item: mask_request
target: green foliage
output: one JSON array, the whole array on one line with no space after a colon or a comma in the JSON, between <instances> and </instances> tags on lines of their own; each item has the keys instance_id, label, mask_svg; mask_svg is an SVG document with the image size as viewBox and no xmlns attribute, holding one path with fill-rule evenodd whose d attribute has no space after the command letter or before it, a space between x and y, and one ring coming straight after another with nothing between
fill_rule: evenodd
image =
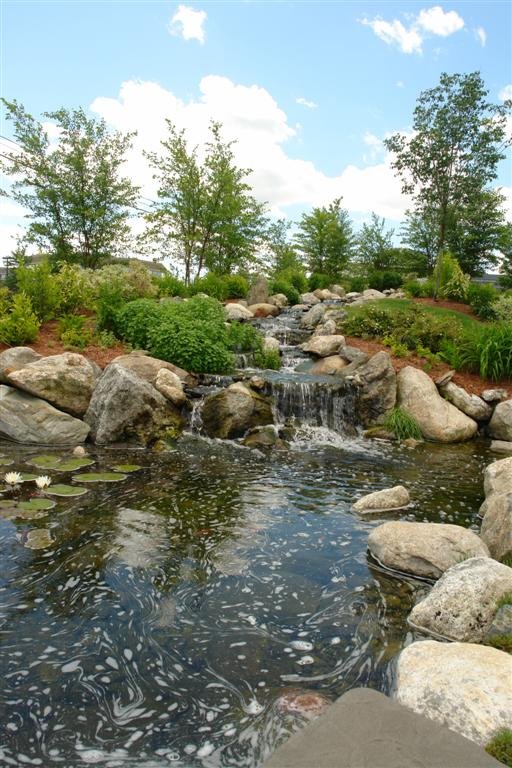
<instances>
[{"instance_id":1,"label":"green foliage","mask_svg":"<svg viewBox=\"0 0 512 768\"><path fill-rule=\"evenodd\" d=\"M385 428L392 432L398 440L404 440L409 438L413 438L418 440L422 439L422 432L416 420L400 407L395 407L387 416L384 423Z\"/></svg>"},{"instance_id":2,"label":"green foliage","mask_svg":"<svg viewBox=\"0 0 512 768\"><path fill-rule=\"evenodd\" d=\"M227 298L244 298L247 296L249 289L249 285L247 280L243 275L237 274L230 275L225 275L224 279L227 291Z\"/></svg>"},{"instance_id":3,"label":"green foliage","mask_svg":"<svg viewBox=\"0 0 512 768\"><path fill-rule=\"evenodd\" d=\"M8 309L10 308L12 299L10 289L4 286L0 286L0 317L7 313Z\"/></svg>"},{"instance_id":4,"label":"green foliage","mask_svg":"<svg viewBox=\"0 0 512 768\"><path fill-rule=\"evenodd\" d=\"M491 320L498 316L495 313L495 302L499 295L496 289L492 285L484 284L471 283L467 291L466 299L473 310L478 317L483 320ZM508 319L505 317L499 317L499 319ZM512 321L512 311L510 318Z\"/></svg>"},{"instance_id":5,"label":"green foliage","mask_svg":"<svg viewBox=\"0 0 512 768\"><path fill-rule=\"evenodd\" d=\"M98 333L95 340L97 345L102 348L110 348L114 347L119 343L117 338L112 332L104 330Z\"/></svg>"},{"instance_id":6,"label":"green foliage","mask_svg":"<svg viewBox=\"0 0 512 768\"><path fill-rule=\"evenodd\" d=\"M504 295L499 298L492 304L491 309L493 316L499 321L503 321L508 323L512 323L512 296L508 295Z\"/></svg>"},{"instance_id":7,"label":"green foliage","mask_svg":"<svg viewBox=\"0 0 512 768\"><path fill-rule=\"evenodd\" d=\"M314 208L310 214L303 214L298 226L298 230L295 238L298 251L302 254L310 271L328 275L331 282L339 279L342 271L348 262L352 254L354 245L354 238L351 222L347 211L341 208L341 197L326 207Z\"/></svg>"},{"instance_id":8,"label":"green foliage","mask_svg":"<svg viewBox=\"0 0 512 768\"><path fill-rule=\"evenodd\" d=\"M465 302L470 285L470 276L464 274L456 258L447 251L442 256L441 260L435 272L434 277L439 288L439 295L443 298L454 301ZM441 274L437 275L438 269Z\"/></svg>"},{"instance_id":9,"label":"green foliage","mask_svg":"<svg viewBox=\"0 0 512 768\"><path fill-rule=\"evenodd\" d=\"M16 277L17 287L19 291L25 293L30 299L32 307L40 322L44 322L55 317L58 311L60 300L58 286L48 261L44 261L39 264L31 266L25 265L20 265L16 271Z\"/></svg>"},{"instance_id":10,"label":"green foliage","mask_svg":"<svg viewBox=\"0 0 512 768\"><path fill-rule=\"evenodd\" d=\"M284 294L287 298L290 305L298 304L300 301L300 293L292 284L277 278L270 283L269 289L271 294Z\"/></svg>"},{"instance_id":11,"label":"green foliage","mask_svg":"<svg viewBox=\"0 0 512 768\"><path fill-rule=\"evenodd\" d=\"M193 296L199 293L203 293L211 297L222 301L229 297L226 282L220 275L211 272L201 278L196 278L189 288L189 293Z\"/></svg>"},{"instance_id":12,"label":"green foliage","mask_svg":"<svg viewBox=\"0 0 512 768\"><path fill-rule=\"evenodd\" d=\"M364 224L357 238L356 244L357 252L357 259L364 263L367 267L374 271L379 271L388 270L391 265L390 260L393 247L392 243L394 230L385 233L385 219L372 212L371 217L371 222L368 224Z\"/></svg>"},{"instance_id":13,"label":"green foliage","mask_svg":"<svg viewBox=\"0 0 512 768\"><path fill-rule=\"evenodd\" d=\"M82 350L92 342L92 334L89 328L85 325L87 318L80 315L72 314L70 315L64 315L59 319L57 329L58 336L65 347Z\"/></svg>"},{"instance_id":14,"label":"green foliage","mask_svg":"<svg viewBox=\"0 0 512 768\"><path fill-rule=\"evenodd\" d=\"M19 292L13 298L12 304L9 313L5 316L0 318L0 343L12 345L18 345L35 341L39 330L40 322L33 310L30 299L24 292Z\"/></svg>"},{"instance_id":15,"label":"green foliage","mask_svg":"<svg viewBox=\"0 0 512 768\"><path fill-rule=\"evenodd\" d=\"M375 289L381 291L388 289L395 289L400 287L403 282L402 276L398 273L390 271L376 271L368 273L368 282L369 288Z\"/></svg>"},{"instance_id":16,"label":"green foliage","mask_svg":"<svg viewBox=\"0 0 512 768\"><path fill-rule=\"evenodd\" d=\"M512 730L508 729L503 729L496 734L495 734L485 747L485 751L495 758L497 760L510 768L512 768Z\"/></svg>"},{"instance_id":17,"label":"green foliage","mask_svg":"<svg viewBox=\"0 0 512 768\"><path fill-rule=\"evenodd\" d=\"M349 279L349 292L360 292L364 291L367 287L368 283L367 282L367 278L362 276L354 276Z\"/></svg>"},{"instance_id":18,"label":"green foliage","mask_svg":"<svg viewBox=\"0 0 512 768\"><path fill-rule=\"evenodd\" d=\"M256 351L262 351L262 334L253 326L247 323L231 322L227 330L227 342L230 349L238 353Z\"/></svg>"},{"instance_id":19,"label":"green foliage","mask_svg":"<svg viewBox=\"0 0 512 768\"><path fill-rule=\"evenodd\" d=\"M404 291L407 295L416 298L424 296L424 285L416 280L411 280L403 284Z\"/></svg>"},{"instance_id":20,"label":"green foliage","mask_svg":"<svg viewBox=\"0 0 512 768\"><path fill-rule=\"evenodd\" d=\"M396 357L405 357L409 354L409 350L407 346L403 343L397 341L395 337L391 335L387 335L382 338L382 343L390 347L392 354Z\"/></svg>"},{"instance_id":21,"label":"green foliage","mask_svg":"<svg viewBox=\"0 0 512 768\"><path fill-rule=\"evenodd\" d=\"M115 319L115 328L116 332L120 337L134 348L139 349L148 349L148 335L149 329L157 323L165 310L163 305L151 299L137 299L121 307L116 314Z\"/></svg>"},{"instance_id":22,"label":"green foliage","mask_svg":"<svg viewBox=\"0 0 512 768\"><path fill-rule=\"evenodd\" d=\"M317 289L327 289L332 282L332 277L328 274L317 272L313 272L310 276L308 282L308 287L311 292Z\"/></svg>"},{"instance_id":23,"label":"green foliage","mask_svg":"<svg viewBox=\"0 0 512 768\"><path fill-rule=\"evenodd\" d=\"M276 272L273 279L284 281L292 286L300 293L306 292L308 288L308 280L302 268L290 268L290 267Z\"/></svg>"},{"instance_id":24,"label":"green foliage","mask_svg":"<svg viewBox=\"0 0 512 768\"><path fill-rule=\"evenodd\" d=\"M58 270L53 276L57 288L59 299L59 312L65 314L75 313L81 309L92 307L92 288L89 280L87 271L78 265L65 262L58 262L57 266Z\"/></svg>"},{"instance_id":25,"label":"green foliage","mask_svg":"<svg viewBox=\"0 0 512 768\"><path fill-rule=\"evenodd\" d=\"M171 274L169 274L155 278L154 281L160 297L184 297L188 295L187 287L185 285L183 281Z\"/></svg>"},{"instance_id":26,"label":"green foliage","mask_svg":"<svg viewBox=\"0 0 512 768\"><path fill-rule=\"evenodd\" d=\"M121 283L117 281L113 281L110 285L108 282L103 282L99 285L95 304L96 308L96 323L98 331L108 330L106 331L116 332L117 316L124 303L123 287Z\"/></svg>"},{"instance_id":27,"label":"green foliage","mask_svg":"<svg viewBox=\"0 0 512 768\"><path fill-rule=\"evenodd\" d=\"M281 365L281 360L279 352L276 350L263 350L261 351L257 351L254 356L256 366L261 369L274 370L279 370Z\"/></svg>"},{"instance_id":28,"label":"green foliage","mask_svg":"<svg viewBox=\"0 0 512 768\"><path fill-rule=\"evenodd\" d=\"M466 334L460 341L460 358L464 369L478 373L481 377L498 381L502 379L512 377L512 323L496 323L488 326L483 326L475 332Z\"/></svg>"},{"instance_id":29,"label":"green foliage","mask_svg":"<svg viewBox=\"0 0 512 768\"><path fill-rule=\"evenodd\" d=\"M88 274L97 315L97 327L99 331L104 330L116 333L116 322L118 313L125 303L140 298L151 298L156 295L157 290L146 267L132 260L128 265L120 264L110 264Z\"/></svg>"}]
</instances>

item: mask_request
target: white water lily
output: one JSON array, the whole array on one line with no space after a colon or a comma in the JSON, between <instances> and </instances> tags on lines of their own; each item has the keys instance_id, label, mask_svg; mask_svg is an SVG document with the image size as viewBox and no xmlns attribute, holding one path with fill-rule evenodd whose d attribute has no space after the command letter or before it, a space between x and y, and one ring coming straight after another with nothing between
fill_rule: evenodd
<instances>
[{"instance_id":1,"label":"white water lily","mask_svg":"<svg viewBox=\"0 0 512 768\"><path fill-rule=\"evenodd\" d=\"M48 476L40 476L36 478L35 482L38 489L43 490L51 484L51 478Z\"/></svg>"},{"instance_id":2,"label":"white water lily","mask_svg":"<svg viewBox=\"0 0 512 768\"><path fill-rule=\"evenodd\" d=\"M7 472L4 477L5 483L8 485L17 485L22 482L22 477L20 473L16 472Z\"/></svg>"}]
</instances>

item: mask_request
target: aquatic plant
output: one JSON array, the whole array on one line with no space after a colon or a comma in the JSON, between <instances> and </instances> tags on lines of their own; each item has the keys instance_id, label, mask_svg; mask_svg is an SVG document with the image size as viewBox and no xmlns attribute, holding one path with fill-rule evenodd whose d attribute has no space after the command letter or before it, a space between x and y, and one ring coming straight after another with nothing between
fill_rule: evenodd
<instances>
[{"instance_id":1,"label":"aquatic plant","mask_svg":"<svg viewBox=\"0 0 512 768\"><path fill-rule=\"evenodd\" d=\"M422 439L422 432L416 420L400 407L396 407L389 413L384 422L384 426L393 433L398 440L402 440L410 438L418 439Z\"/></svg>"}]
</instances>

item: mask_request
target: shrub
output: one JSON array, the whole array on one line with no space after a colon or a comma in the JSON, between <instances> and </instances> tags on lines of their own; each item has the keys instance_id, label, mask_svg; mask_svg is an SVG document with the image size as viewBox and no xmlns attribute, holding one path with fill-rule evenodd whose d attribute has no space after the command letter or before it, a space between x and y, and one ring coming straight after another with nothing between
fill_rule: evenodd
<instances>
[{"instance_id":1,"label":"shrub","mask_svg":"<svg viewBox=\"0 0 512 768\"><path fill-rule=\"evenodd\" d=\"M485 747L485 751L502 763L507 766L512 766L512 730L508 729L503 729L495 734Z\"/></svg>"},{"instance_id":2,"label":"shrub","mask_svg":"<svg viewBox=\"0 0 512 768\"><path fill-rule=\"evenodd\" d=\"M117 279L111 283L103 282L98 286L98 291L96 301L96 324L99 331L105 330L115 332L117 328L117 316L125 301L123 293L123 286Z\"/></svg>"},{"instance_id":3,"label":"shrub","mask_svg":"<svg viewBox=\"0 0 512 768\"><path fill-rule=\"evenodd\" d=\"M290 283L288 283L281 279L276 278L271 283L269 288L272 294L276 294L280 293L285 295L290 305L294 305L300 303L300 295L298 290Z\"/></svg>"},{"instance_id":4,"label":"shrub","mask_svg":"<svg viewBox=\"0 0 512 768\"><path fill-rule=\"evenodd\" d=\"M115 335L111 332L107 331L101 331L96 337L96 343L99 347L106 348L110 348L114 347L118 344L118 340Z\"/></svg>"},{"instance_id":5,"label":"shrub","mask_svg":"<svg viewBox=\"0 0 512 768\"><path fill-rule=\"evenodd\" d=\"M388 289L394 289L398 288L402 285L403 281L402 277L399 273L388 271L381 272L380 270L375 272L371 272L368 276L368 286L373 289L381 291Z\"/></svg>"},{"instance_id":6,"label":"shrub","mask_svg":"<svg viewBox=\"0 0 512 768\"><path fill-rule=\"evenodd\" d=\"M422 439L422 432L416 420L400 407L395 407L387 416L384 423L385 428L392 432L398 440L402 440L410 438L418 439Z\"/></svg>"},{"instance_id":7,"label":"shrub","mask_svg":"<svg viewBox=\"0 0 512 768\"><path fill-rule=\"evenodd\" d=\"M224 279L227 291L227 298L244 298L247 296L249 289L249 285L247 279L242 275L235 274L233 275L226 275Z\"/></svg>"},{"instance_id":8,"label":"shrub","mask_svg":"<svg viewBox=\"0 0 512 768\"><path fill-rule=\"evenodd\" d=\"M308 288L308 281L303 271L292 268L288 268L278 272L274 275L274 279L282 281L292 286L300 293L306 292Z\"/></svg>"},{"instance_id":9,"label":"shrub","mask_svg":"<svg viewBox=\"0 0 512 768\"><path fill-rule=\"evenodd\" d=\"M11 345L18 345L35 341L40 325L39 319L33 311L30 299L25 293L21 292L15 295L13 299L9 314L0 319L0 342Z\"/></svg>"},{"instance_id":10,"label":"shrub","mask_svg":"<svg viewBox=\"0 0 512 768\"><path fill-rule=\"evenodd\" d=\"M440 266L439 295L443 298L455 301L465 301L470 284L470 279L469 275L464 274L456 258L451 253L447 252L443 254ZM437 273L437 270L434 274L434 280Z\"/></svg>"},{"instance_id":11,"label":"shrub","mask_svg":"<svg viewBox=\"0 0 512 768\"><path fill-rule=\"evenodd\" d=\"M227 330L227 340L229 348L234 351L240 353L253 351L262 349L262 334L253 326L245 323L231 322Z\"/></svg>"},{"instance_id":12,"label":"shrub","mask_svg":"<svg viewBox=\"0 0 512 768\"><path fill-rule=\"evenodd\" d=\"M309 278L308 283L309 290L313 291L317 289L327 289L331 284L333 282L331 277L329 275L321 273L317 273L313 272Z\"/></svg>"},{"instance_id":13,"label":"shrub","mask_svg":"<svg viewBox=\"0 0 512 768\"><path fill-rule=\"evenodd\" d=\"M20 265L16 270L16 278L18 291L24 293L30 300L32 307L40 322L44 322L55 317L58 311L60 298L57 283L49 265L48 261L44 261L39 264L30 266L24 265Z\"/></svg>"},{"instance_id":14,"label":"shrub","mask_svg":"<svg viewBox=\"0 0 512 768\"><path fill-rule=\"evenodd\" d=\"M263 369L279 370L281 363L280 353L276 350L260 350L255 353L254 357L256 366Z\"/></svg>"},{"instance_id":15,"label":"shrub","mask_svg":"<svg viewBox=\"0 0 512 768\"><path fill-rule=\"evenodd\" d=\"M115 330L118 336L135 348L143 349L147 349L148 345L148 331L160 318L164 310L162 305L151 299L137 299L127 304L118 310L115 319Z\"/></svg>"},{"instance_id":16,"label":"shrub","mask_svg":"<svg viewBox=\"0 0 512 768\"><path fill-rule=\"evenodd\" d=\"M349 279L349 292L361 292L365 290L367 286L367 281L365 277L359 276L354 276Z\"/></svg>"},{"instance_id":17,"label":"shrub","mask_svg":"<svg viewBox=\"0 0 512 768\"><path fill-rule=\"evenodd\" d=\"M494 286L490 285L471 283L468 288L466 298L476 315L483 320L490 320L495 317L495 313L493 303L499 295Z\"/></svg>"},{"instance_id":18,"label":"shrub","mask_svg":"<svg viewBox=\"0 0 512 768\"><path fill-rule=\"evenodd\" d=\"M10 290L4 286L0 286L0 317L6 314L10 307L11 306L12 298Z\"/></svg>"},{"instance_id":19,"label":"shrub","mask_svg":"<svg viewBox=\"0 0 512 768\"><path fill-rule=\"evenodd\" d=\"M475 332L467 333L460 342L460 352L462 365L465 369L476 372L483 378L488 378L496 381L505 378L512 378L512 323L496 323L492 325L482 327Z\"/></svg>"},{"instance_id":20,"label":"shrub","mask_svg":"<svg viewBox=\"0 0 512 768\"><path fill-rule=\"evenodd\" d=\"M58 272L53 276L56 284L59 297L59 312L63 314L68 314L77 312L78 310L91 307L93 303L92 289L88 276L87 271L77 265L66 262L58 262Z\"/></svg>"},{"instance_id":21,"label":"shrub","mask_svg":"<svg viewBox=\"0 0 512 768\"><path fill-rule=\"evenodd\" d=\"M512 296L505 295L497 299L492 306L492 310L494 315L498 321L503 321L508 323L512 323Z\"/></svg>"},{"instance_id":22,"label":"shrub","mask_svg":"<svg viewBox=\"0 0 512 768\"><path fill-rule=\"evenodd\" d=\"M171 274L168 274L162 277L155 278L154 283L158 291L158 296L185 297L189 293L183 281Z\"/></svg>"},{"instance_id":23,"label":"shrub","mask_svg":"<svg viewBox=\"0 0 512 768\"><path fill-rule=\"evenodd\" d=\"M154 298L157 294L157 288L152 279L148 268L136 261L131 261L127 264L113 263L96 270L86 270L87 277L94 300L97 300L109 290L120 295L125 302L141 298ZM104 286L108 286L107 291Z\"/></svg>"},{"instance_id":24,"label":"shrub","mask_svg":"<svg viewBox=\"0 0 512 768\"><path fill-rule=\"evenodd\" d=\"M58 336L65 347L83 350L92 340L92 334L89 328L85 327L86 317L79 315L71 315L63 315L59 320L58 325Z\"/></svg>"},{"instance_id":25,"label":"shrub","mask_svg":"<svg viewBox=\"0 0 512 768\"><path fill-rule=\"evenodd\" d=\"M223 301L228 297L228 290L225 280L219 275L210 272L205 276L201 278L196 278L189 288L190 295L193 296L199 293L203 293L210 297Z\"/></svg>"}]
</instances>

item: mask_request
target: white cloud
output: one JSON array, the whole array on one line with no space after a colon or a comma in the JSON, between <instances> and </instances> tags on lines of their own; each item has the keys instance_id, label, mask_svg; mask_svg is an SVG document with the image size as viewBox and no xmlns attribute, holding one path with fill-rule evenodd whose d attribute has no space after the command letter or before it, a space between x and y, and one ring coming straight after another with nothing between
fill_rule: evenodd
<instances>
[{"instance_id":1,"label":"white cloud","mask_svg":"<svg viewBox=\"0 0 512 768\"><path fill-rule=\"evenodd\" d=\"M416 53L421 54L425 33L445 37L450 35L464 27L464 20L454 11L445 12L440 5L427 9L421 9L418 15L412 19L411 23L407 27L399 20L387 21L379 17L372 19L364 18L359 21L363 24L370 27L376 36L388 44L394 45L404 53L409 54Z\"/></svg>"},{"instance_id":2,"label":"white cloud","mask_svg":"<svg viewBox=\"0 0 512 768\"><path fill-rule=\"evenodd\" d=\"M304 106L310 109L314 109L318 107L318 104L313 101L307 99L303 97L300 97L296 98L296 103L300 105Z\"/></svg>"},{"instance_id":3,"label":"white cloud","mask_svg":"<svg viewBox=\"0 0 512 768\"><path fill-rule=\"evenodd\" d=\"M476 38L482 47L485 47L487 39L487 35L485 30L482 26L475 28L474 32Z\"/></svg>"},{"instance_id":4,"label":"white cloud","mask_svg":"<svg viewBox=\"0 0 512 768\"><path fill-rule=\"evenodd\" d=\"M207 13L204 11L197 11L190 7L185 5L179 5L168 26L169 32L174 35L180 36L185 40L196 40L202 44L205 40L204 24L207 18Z\"/></svg>"},{"instance_id":5,"label":"white cloud","mask_svg":"<svg viewBox=\"0 0 512 768\"><path fill-rule=\"evenodd\" d=\"M464 20L454 11L444 12L441 6L435 6L427 10L421 9L417 19L417 24L425 30L435 35L446 37L458 31L464 27Z\"/></svg>"},{"instance_id":6,"label":"white cloud","mask_svg":"<svg viewBox=\"0 0 512 768\"><path fill-rule=\"evenodd\" d=\"M507 100L512 99L512 84L508 84L502 88L499 93L499 99L503 101Z\"/></svg>"}]
</instances>

